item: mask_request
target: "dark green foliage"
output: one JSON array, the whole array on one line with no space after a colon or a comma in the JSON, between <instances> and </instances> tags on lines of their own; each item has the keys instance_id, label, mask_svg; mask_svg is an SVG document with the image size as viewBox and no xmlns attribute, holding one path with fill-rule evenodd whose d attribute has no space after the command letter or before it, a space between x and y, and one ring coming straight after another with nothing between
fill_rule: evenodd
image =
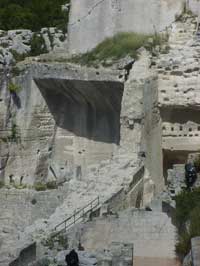
<instances>
[{"instance_id":1,"label":"dark green foliage","mask_svg":"<svg viewBox=\"0 0 200 266\"><path fill-rule=\"evenodd\" d=\"M46 53L48 52L46 46L45 42L41 34L34 33L34 34L31 41L31 50L29 54L31 56L36 56L41 54Z\"/></svg>"},{"instance_id":2,"label":"dark green foliage","mask_svg":"<svg viewBox=\"0 0 200 266\"><path fill-rule=\"evenodd\" d=\"M16 141L17 137L17 125L13 123L12 125L11 132L11 137L10 135L11 140L12 140Z\"/></svg>"},{"instance_id":3,"label":"dark green foliage","mask_svg":"<svg viewBox=\"0 0 200 266\"><path fill-rule=\"evenodd\" d=\"M26 29L30 29L33 31L39 31L43 27L58 27L65 31L67 30L68 14L67 12L62 12L61 7L62 4L69 3L70 0L11 0L0 0L0 29L6 30L13 29L19 29L21 28Z\"/></svg>"},{"instance_id":4,"label":"dark green foliage","mask_svg":"<svg viewBox=\"0 0 200 266\"><path fill-rule=\"evenodd\" d=\"M194 162L194 166L196 167L197 172L200 172L200 155L199 155L195 158Z\"/></svg>"},{"instance_id":5,"label":"dark green foliage","mask_svg":"<svg viewBox=\"0 0 200 266\"><path fill-rule=\"evenodd\" d=\"M192 210L189 217L189 222L188 229L182 230L182 232L180 234L178 242L176 245L176 252L180 255L184 257L185 256L188 254L191 248L191 238L198 236L200 236L200 205L199 205Z\"/></svg>"},{"instance_id":6,"label":"dark green foliage","mask_svg":"<svg viewBox=\"0 0 200 266\"><path fill-rule=\"evenodd\" d=\"M197 188L192 191L193 192L187 191L182 191L179 195L175 197L176 203L176 222L178 226L178 227L182 227L189 218L190 216L191 211L197 206L200 205L200 188Z\"/></svg>"},{"instance_id":7,"label":"dark green foliage","mask_svg":"<svg viewBox=\"0 0 200 266\"><path fill-rule=\"evenodd\" d=\"M176 211L175 216L178 229L179 233L179 237L178 241L176 245L176 252L182 257L183 257L189 253L191 246L191 238L196 236L200 236L200 188L196 188L192 192L186 191L181 192L175 199L176 201Z\"/></svg>"}]
</instances>

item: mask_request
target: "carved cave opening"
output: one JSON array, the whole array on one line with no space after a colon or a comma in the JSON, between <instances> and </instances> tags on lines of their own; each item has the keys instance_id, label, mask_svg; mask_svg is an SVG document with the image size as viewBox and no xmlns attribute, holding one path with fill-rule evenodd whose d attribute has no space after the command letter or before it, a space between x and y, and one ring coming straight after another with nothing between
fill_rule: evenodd
<instances>
[{"instance_id":1,"label":"carved cave opening","mask_svg":"<svg viewBox=\"0 0 200 266\"><path fill-rule=\"evenodd\" d=\"M41 92L55 120L56 125L71 132L77 136L84 137L96 141L119 144L120 138L120 120L121 104L123 92L123 83L111 81L91 81L75 80L55 79L51 79L36 79L35 81Z\"/></svg>"}]
</instances>

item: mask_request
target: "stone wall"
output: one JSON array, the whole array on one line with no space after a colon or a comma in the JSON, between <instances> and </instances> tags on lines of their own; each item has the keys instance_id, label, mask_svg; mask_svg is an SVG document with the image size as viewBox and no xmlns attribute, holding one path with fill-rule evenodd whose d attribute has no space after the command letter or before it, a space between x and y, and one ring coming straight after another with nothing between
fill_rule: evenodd
<instances>
[{"instance_id":1,"label":"stone wall","mask_svg":"<svg viewBox=\"0 0 200 266\"><path fill-rule=\"evenodd\" d=\"M71 4L70 20L68 25L69 37L69 53L82 53L93 48L107 37L112 36L118 32L135 32L149 34L162 31L174 21L176 16L182 14L184 0L175 0L177 1L169 0L128 0L124 1L118 0L73 0Z\"/></svg>"}]
</instances>

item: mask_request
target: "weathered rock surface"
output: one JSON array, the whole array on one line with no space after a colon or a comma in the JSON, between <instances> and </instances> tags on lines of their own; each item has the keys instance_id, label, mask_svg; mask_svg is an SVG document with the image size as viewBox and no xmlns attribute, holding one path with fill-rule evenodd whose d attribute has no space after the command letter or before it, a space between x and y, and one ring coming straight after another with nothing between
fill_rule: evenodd
<instances>
[{"instance_id":1,"label":"weathered rock surface","mask_svg":"<svg viewBox=\"0 0 200 266\"><path fill-rule=\"evenodd\" d=\"M2 218L5 222L0 226L1 246L0 265L4 266L18 255L20 249L34 240L39 242L53 231L56 225L97 196L101 196L101 203L106 202L125 188L133 186L135 193L126 195L131 205L147 204L163 190L168 168L173 164L183 164L189 152L199 150L200 137L199 102L199 57L200 43L196 28L197 19L188 15L182 17L182 20L172 24L169 29L169 47L161 54L158 48L152 56L142 48L138 62L132 62L125 83L123 79L124 70L118 71L100 69L90 69L63 63L40 63L41 57L34 58L17 65L17 73L12 73L9 66L13 59L8 49L4 48L0 60L2 68L1 75L0 108L0 179L13 190L3 190L2 194L8 198L2 200ZM175 231L167 216L161 213L151 215L145 212L145 217L137 217L130 222L136 221L144 237L141 243L135 231L139 254L142 245L146 245L145 233L153 244L161 238L163 245L161 256L165 256L165 249L170 259L175 257L173 249L175 238ZM36 183L44 183L54 181L64 185L61 189L51 192L16 191L13 186L27 185L33 188ZM12 45L21 52L29 49L26 42L18 45L21 39L15 31L12 35ZM146 175L135 182L133 178L135 171L145 161ZM154 228L158 225L163 234L159 234L157 240L151 225L154 216L156 220ZM47 39L48 31L42 29L48 48L52 45ZM148 255L156 255L151 244L147 247ZM13 91L9 89L12 84L17 84L19 90ZM32 33L24 31L27 41ZM162 231L165 220L169 227ZM16 204L6 206L14 198ZM54 29L50 29L52 34L57 34ZM113 8L120 3L115 1ZM53 195L61 197L55 200ZM134 226L130 223L130 232ZM172 5L180 5L178 1ZM131 236L126 233L127 239ZM173 9L172 19L175 14ZM23 206L23 211L18 209ZM149 226L150 230L145 231ZM146 219L149 224L145 224Z\"/></svg>"},{"instance_id":2,"label":"weathered rock surface","mask_svg":"<svg viewBox=\"0 0 200 266\"><path fill-rule=\"evenodd\" d=\"M30 56L33 43L33 38L36 36L42 40L42 46L41 51L43 47L46 52L57 52L55 53L63 52L67 53L68 45L68 37L67 33L64 33L60 30L56 28L52 27L53 28L42 28L39 33L35 33L29 30L22 29L5 31L0 30L0 69L5 69L5 67L15 63L23 59L21 57ZM38 55L41 53L38 49ZM38 43L38 40L34 41Z\"/></svg>"},{"instance_id":3,"label":"weathered rock surface","mask_svg":"<svg viewBox=\"0 0 200 266\"><path fill-rule=\"evenodd\" d=\"M68 26L69 36L69 49L70 53L82 53L95 47L98 43L102 42L105 38L110 37L119 32L136 32L144 34L154 34L155 32L159 32L163 30L173 22L177 16L181 14L183 10L183 0L178 0L174 1L170 0L162 0L158 1L152 0L129 0L125 1L117 0L97 0L93 1L89 0L75 0L71 3L70 18Z\"/></svg>"},{"instance_id":4,"label":"weathered rock surface","mask_svg":"<svg viewBox=\"0 0 200 266\"><path fill-rule=\"evenodd\" d=\"M9 183L9 174L5 174L12 169L16 173L12 177L16 183L20 181L20 176L24 175L23 183L33 183L38 180L43 181L50 179L48 172L50 168L49 162L55 159L52 168L56 165L56 158L53 151L59 147L58 156L63 150L64 141L59 145L55 141L60 141L61 137L56 137L53 133L56 126L52 126L52 134L48 126L48 131L42 132L45 128L38 119L38 110L44 117L45 103L36 84L42 87L47 96L58 88L58 96L61 92L61 98L70 99L75 104L77 100L80 104L87 99L96 107L96 113L99 107L101 111L101 116L105 110L107 115L117 114L119 120L121 103L120 101L121 89L121 81L117 81L119 72L113 73L98 70L98 74L93 70L84 71L79 68L68 67L65 65L34 64L26 69L25 78L20 76L15 80L20 84L24 84L22 89L19 94L22 104L20 109L16 109L16 122L19 128L26 128L31 125L31 130L22 131L20 143L12 143L9 152L13 157L12 164L19 160L23 161L23 167L15 167L21 163L12 165L8 164L3 172L5 179ZM66 197L63 203L48 220L44 219L38 220L31 226L24 229L24 234L20 233L19 240L16 245L15 238L9 244L10 252L6 242L2 250L9 252L15 256L15 247L29 242L32 238L38 241L49 234L59 222L61 222L76 209L80 208L100 194L102 203L108 199L131 181L135 169L138 164L138 156L141 138L141 132L140 121L137 121L138 116L143 117L138 113L142 112L142 108L138 108L137 114L132 113L132 121L136 118L135 124L134 128L127 123L123 123L124 132L122 140L125 142L121 147L117 148L118 136L116 140L112 140L119 132L105 136L106 128L100 132L104 135L94 136L97 140L96 145L94 140L87 139L87 135L81 137L84 144L84 150L95 151L98 157L96 158L88 153L86 158L89 158L97 160L86 164L88 169L83 166L82 170L87 170L87 175L83 172L77 174L76 166L72 168L75 172L69 175L68 186ZM87 91L85 84L92 90L103 90L104 98L112 87L116 98L107 98L105 104L103 96L100 93L102 107L92 94L83 96ZM19 157L12 153L12 145L20 145L24 142L23 152ZM78 148L77 152L78 156L76 160L80 163L84 159L83 155L78 154L81 142L80 140L74 148ZM58 164L67 159L67 152L57 159ZM132 148L126 140L126 136L130 136L134 141ZM112 147L109 151L109 157L102 149L103 146ZM48 117L47 123L55 121L48 110L47 113ZM71 90L75 89L73 99L68 88L68 84L71 84ZM32 152L34 142L36 146L37 159ZM121 114L122 118L125 122L127 116L124 109ZM110 141L104 143L101 139L107 138L111 137ZM21 172L26 170L29 175L29 179ZM90 142L94 145L96 150L92 149L88 146ZM79 136L74 136L74 141L78 140ZM38 134L41 127L41 140ZM44 157L47 151L51 156ZM112 119L107 126L112 126ZM124 98L122 106L127 102ZM128 84L126 90L131 90ZM129 98L129 93L123 96ZM28 137L32 142L27 143ZM31 74L35 81L31 81ZM41 164L41 168L34 167ZM45 173L42 177L38 173ZM50 99L55 100L56 95ZM110 108L108 113L105 108ZM42 126L36 126L38 122ZM60 173L56 177L61 178ZM52 150L48 149L51 144ZM76 86L81 84L81 88ZM69 130L65 132L69 135ZM104 153L102 157L100 157L103 151ZM36 160L36 164L34 166L34 160ZM30 174L32 170L35 174ZM34 110L34 108L43 108L39 109ZM48 137L50 143L48 146ZM66 175L63 180L66 181ZM46 79L46 83L42 82ZM78 91L82 88L82 92ZM64 163L61 167L65 167ZM44 218L43 214L40 218Z\"/></svg>"}]
</instances>

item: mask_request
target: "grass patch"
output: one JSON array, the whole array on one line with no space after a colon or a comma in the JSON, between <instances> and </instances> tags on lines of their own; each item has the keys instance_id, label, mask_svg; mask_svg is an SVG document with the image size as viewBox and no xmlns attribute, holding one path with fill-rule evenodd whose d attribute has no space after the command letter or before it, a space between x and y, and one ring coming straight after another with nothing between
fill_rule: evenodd
<instances>
[{"instance_id":1,"label":"grass patch","mask_svg":"<svg viewBox=\"0 0 200 266\"><path fill-rule=\"evenodd\" d=\"M195 188L192 192L186 191L181 192L180 194L175 197L176 203L175 220L178 228L179 234L178 243L177 241L176 247L176 251L181 258L182 258L187 255L191 248L191 238L195 237L196 236L200 236L200 188Z\"/></svg>"},{"instance_id":2,"label":"grass patch","mask_svg":"<svg viewBox=\"0 0 200 266\"><path fill-rule=\"evenodd\" d=\"M47 185L43 183L37 182L39 183L35 183L34 187L36 191L45 191L47 189Z\"/></svg>"},{"instance_id":3,"label":"grass patch","mask_svg":"<svg viewBox=\"0 0 200 266\"><path fill-rule=\"evenodd\" d=\"M27 185L25 184L15 184L12 186L16 189L26 189L27 187Z\"/></svg>"},{"instance_id":4,"label":"grass patch","mask_svg":"<svg viewBox=\"0 0 200 266\"><path fill-rule=\"evenodd\" d=\"M57 182L55 181L50 181L46 183L47 189L57 189L58 187Z\"/></svg>"},{"instance_id":5,"label":"grass patch","mask_svg":"<svg viewBox=\"0 0 200 266\"><path fill-rule=\"evenodd\" d=\"M10 92L11 93L19 93L17 92L21 91L22 88L18 85L14 83L10 82L8 85L8 89Z\"/></svg>"},{"instance_id":6,"label":"grass patch","mask_svg":"<svg viewBox=\"0 0 200 266\"><path fill-rule=\"evenodd\" d=\"M10 138L11 140L16 141L17 139L17 125L13 123L11 129L11 134Z\"/></svg>"},{"instance_id":7,"label":"grass patch","mask_svg":"<svg viewBox=\"0 0 200 266\"><path fill-rule=\"evenodd\" d=\"M108 59L116 60L124 57L127 55L129 55L137 60L138 53L138 49L143 46L148 50L152 51L155 46L160 45L166 40L166 36L163 36L156 34L154 36L135 33L130 33L126 32L124 33L120 33L111 38L108 38L101 43L95 48L90 52L72 57L71 61L83 65L92 65L96 61L104 61Z\"/></svg>"}]
</instances>

